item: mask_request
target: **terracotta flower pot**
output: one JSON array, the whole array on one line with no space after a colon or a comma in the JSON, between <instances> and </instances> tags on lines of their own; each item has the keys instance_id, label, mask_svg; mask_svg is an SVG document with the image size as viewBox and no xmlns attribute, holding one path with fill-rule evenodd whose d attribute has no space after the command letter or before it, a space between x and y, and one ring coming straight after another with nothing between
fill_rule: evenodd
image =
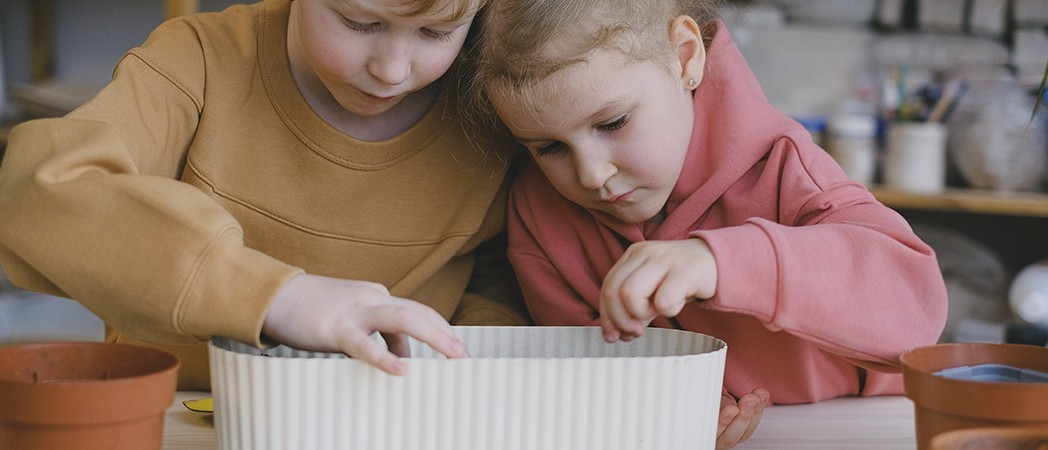
<instances>
[{"instance_id":1,"label":"terracotta flower pot","mask_svg":"<svg viewBox=\"0 0 1048 450\"><path fill-rule=\"evenodd\" d=\"M977 381L950 378L934 374L944 369L987 364L997 364L1048 373L1048 348L1012 344L964 343L960 344L943 344L917 348L903 354L900 359L903 367L905 393L915 404L915 428L918 449L931 449L930 443L935 436L948 431L972 428L1015 428L1039 430L1048 430L1048 383L1033 383Z\"/></svg>"},{"instance_id":2,"label":"terracotta flower pot","mask_svg":"<svg viewBox=\"0 0 1048 450\"><path fill-rule=\"evenodd\" d=\"M160 449L162 444L164 415L167 408L173 403L179 362L175 356L165 351L135 345L88 342L30 344L0 348L0 449Z\"/></svg>"},{"instance_id":3,"label":"terracotta flower pot","mask_svg":"<svg viewBox=\"0 0 1048 450\"><path fill-rule=\"evenodd\" d=\"M1040 450L1048 448L1048 430L1001 428L972 428L945 432L933 437L931 446L933 450Z\"/></svg>"}]
</instances>

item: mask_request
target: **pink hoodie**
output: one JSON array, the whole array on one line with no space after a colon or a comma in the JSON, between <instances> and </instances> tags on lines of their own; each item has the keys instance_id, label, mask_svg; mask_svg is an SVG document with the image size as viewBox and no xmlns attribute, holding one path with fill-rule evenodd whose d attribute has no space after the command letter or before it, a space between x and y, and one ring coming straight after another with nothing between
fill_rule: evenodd
<instances>
[{"instance_id":1,"label":"pink hoodie","mask_svg":"<svg viewBox=\"0 0 1048 450\"><path fill-rule=\"evenodd\" d=\"M768 103L758 83L721 22L709 50L703 81L695 93L695 124L684 168L668 201L666 219L656 227L624 223L604 213L586 210L560 196L531 161L524 162L511 193L509 227L510 255L533 317L539 325L590 325L598 323L599 291L604 276L630 243L647 240L677 240L700 236L710 245L718 265L718 292L707 301L689 303L675 319L658 318L652 325L690 330L721 338L729 344L724 388L737 397L757 387L768 388L775 403L811 402L845 395L902 394L898 355L911 348L935 343L945 324L947 305L945 285L932 249L915 236L903 217L881 204L861 185L850 181L826 152L814 144L806 130Z\"/></svg>"}]
</instances>

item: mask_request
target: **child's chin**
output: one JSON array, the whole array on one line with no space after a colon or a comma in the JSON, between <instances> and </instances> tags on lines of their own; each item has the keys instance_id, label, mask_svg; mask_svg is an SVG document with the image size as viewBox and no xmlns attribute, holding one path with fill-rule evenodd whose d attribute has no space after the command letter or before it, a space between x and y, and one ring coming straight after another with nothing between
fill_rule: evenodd
<instances>
[{"instance_id":1,"label":"child's chin","mask_svg":"<svg viewBox=\"0 0 1048 450\"><path fill-rule=\"evenodd\" d=\"M628 208L626 209L611 211L604 211L622 222L629 224L641 224L655 219L659 212L649 213L642 211L638 208Z\"/></svg>"}]
</instances>

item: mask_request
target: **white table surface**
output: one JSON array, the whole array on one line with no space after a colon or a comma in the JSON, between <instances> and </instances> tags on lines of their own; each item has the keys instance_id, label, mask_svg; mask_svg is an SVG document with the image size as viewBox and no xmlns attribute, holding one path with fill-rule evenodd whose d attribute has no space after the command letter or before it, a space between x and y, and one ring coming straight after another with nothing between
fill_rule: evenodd
<instances>
[{"instance_id":1,"label":"white table surface","mask_svg":"<svg viewBox=\"0 0 1048 450\"><path fill-rule=\"evenodd\" d=\"M741 450L764 449L786 450L791 449L833 449L837 450L856 449L903 449L912 450L916 448L913 403L903 396L864 398L840 398L807 405L775 405L765 411L760 425L750 440L736 447ZM182 405L183 400L210 396L205 392L181 392L176 393L176 401L168 411L165 420L164 449L181 450L214 449L216 440L211 414L191 412Z\"/></svg>"}]
</instances>

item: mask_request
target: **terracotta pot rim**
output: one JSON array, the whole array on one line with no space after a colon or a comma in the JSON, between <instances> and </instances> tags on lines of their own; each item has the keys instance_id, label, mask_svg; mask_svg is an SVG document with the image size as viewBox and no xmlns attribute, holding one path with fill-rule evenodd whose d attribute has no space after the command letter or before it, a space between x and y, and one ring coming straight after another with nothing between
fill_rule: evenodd
<instances>
[{"instance_id":1,"label":"terracotta pot rim","mask_svg":"<svg viewBox=\"0 0 1048 450\"><path fill-rule=\"evenodd\" d=\"M173 403L180 363L176 356L164 350L139 345L95 342L50 342L0 347L0 390L0 423L65 425L114 423L161 415ZM78 367L76 358L69 357L70 352L82 352L96 370L111 364L118 375L107 380L90 378L78 379L74 373L71 379L46 379L42 382L26 378L27 374L39 367L48 368L57 361L68 361L65 367ZM143 371L128 371L137 363L137 358L142 358ZM37 360L28 355L36 352L48 355ZM47 374L69 374L68 369ZM17 366L21 363L30 364L30 368Z\"/></svg>"},{"instance_id":2,"label":"terracotta pot rim","mask_svg":"<svg viewBox=\"0 0 1048 450\"><path fill-rule=\"evenodd\" d=\"M42 383L36 381L13 378L0 364L0 382L15 384L42 385L50 385L55 386L97 382L102 383L115 383L123 381L132 381L139 377L151 375L177 366L180 362L174 354L161 349L126 343L114 343L87 341L58 341L54 342L31 343L8 346L0 345L0 358L7 353L24 353L36 350L52 350L61 351L80 350L84 351L117 349L124 352L132 352L137 356L149 356L159 363L151 370L125 376L118 376L114 378L104 380L91 378L71 380L66 382Z\"/></svg>"},{"instance_id":3,"label":"terracotta pot rim","mask_svg":"<svg viewBox=\"0 0 1048 450\"><path fill-rule=\"evenodd\" d=\"M1048 370L1048 348L1028 345L983 343L951 343L921 347L908 351L899 357L903 370L905 394L919 406L926 409L954 416L998 421L1035 422L1048 421L1048 409L1042 406L1048 402L1048 383L1030 383L966 380L943 377L934 373L941 370L954 367L987 363L999 363L1039 370ZM1008 408L998 408L993 405L1008 405ZM988 406L983 399L994 404Z\"/></svg>"},{"instance_id":4,"label":"terracotta pot rim","mask_svg":"<svg viewBox=\"0 0 1048 450\"><path fill-rule=\"evenodd\" d=\"M943 450L971 448L967 445L975 445L974 440L983 439L1004 439L1006 444L1012 442L1016 444L1048 443L1048 428L1018 427L975 427L944 431L931 438L931 447L935 450Z\"/></svg>"}]
</instances>

